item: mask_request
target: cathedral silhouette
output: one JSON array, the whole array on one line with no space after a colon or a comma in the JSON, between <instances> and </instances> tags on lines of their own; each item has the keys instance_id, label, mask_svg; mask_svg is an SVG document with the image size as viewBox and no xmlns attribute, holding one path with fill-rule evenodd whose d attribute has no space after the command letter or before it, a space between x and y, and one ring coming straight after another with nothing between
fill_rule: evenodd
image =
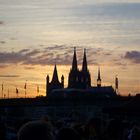
<instances>
[{"instance_id":1,"label":"cathedral silhouette","mask_svg":"<svg viewBox=\"0 0 140 140\"><path fill-rule=\"evenodd\" d=\"M86 55L86 49L84 49L83 61L81 70L78 69L77 61L76 48L74 48L74 52L73 56L72 67L70 70L68 80L68 87L66 88L64 88L64 77L62 74L61 78L61 82L59 81L58 76L56 64L55 63L52 79L50 83L50 80L49 75L47 75L46 80L46 96L49 97L67 97L71 95L74 96L73 93L81 93L81 97L83 92L88 95L95 95L99 97L113 97L117 95L116 93L116 89L115 91L112 86L102 86L101 83L100 67L98 67L98 71L97 84L96 86L91 86L91 77L88 67Z\"/></svg>"}]
</instances>

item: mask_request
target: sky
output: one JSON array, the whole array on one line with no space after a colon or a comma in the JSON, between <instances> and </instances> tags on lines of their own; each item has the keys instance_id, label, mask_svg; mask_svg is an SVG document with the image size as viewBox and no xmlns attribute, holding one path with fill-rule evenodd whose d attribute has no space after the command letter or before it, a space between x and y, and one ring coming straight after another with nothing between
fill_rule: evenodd
<instances>
[{"instance_id":1,"label":"sky","mask_svg":"<svg viewBox=\"0 0 140 140\"><path fill-rule=\"evenodd\" d=\"M86 48L87 52L88 67L91 74L92 84L94 87L96 83L98 67L100 65L101 69L102 85L112 85L114 88L114 79L117 74L119 81L119 93L122 95L128 95L130 92L133 96L140 91L140 29L140 0L62 0L6 0L0 0L0 84L4 84L4 93L6 97L16 97L15 89L18 88L20 97L24 97L24 84L27 83L27 97L33 97L38 95L45 95L46 89L45 90L46 82L46 75L49 74L52 78L52 74L55 62L56 62L59 75L59 79L63 73L65 77L65 86L67 88L68 74L71 67L73 52L73 47L77 47L77 56L79 67L80 68L82 61L84 48ZM41 92L37 93L37 86L38 84Z\"/></svg>"}]
</instances>

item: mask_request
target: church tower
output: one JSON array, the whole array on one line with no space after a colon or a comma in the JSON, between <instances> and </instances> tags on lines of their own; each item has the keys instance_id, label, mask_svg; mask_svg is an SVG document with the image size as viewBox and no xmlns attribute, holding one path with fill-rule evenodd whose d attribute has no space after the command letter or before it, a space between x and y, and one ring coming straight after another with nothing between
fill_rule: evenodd
<instances>
[{"instance_id":1,"label":"church tower","mask_svg":"<svg viewBox=\"0 0 140 140\"><path fill-rule=\"evenodd\" d=\"M53 81L49 82L49 77L47 74L46 83L46 96L50 96L48 95L52 93L51 92L55 89L60 89L64 88L64 77L62 74L61 81L62 82L59 82L57 70L56 63L55 65L53 73L52 80Z\"/></svg>"},{"instance_id":2,"label":"church tower","mask_svg":"<svg viewBox=\"0 0 140 140\"><path fill-rule=\"evenodd\" d=\"M72 71L77 71L78 70L77 63L76 48L75 46L74 48L74 52L72 65Z\"/></svg>"},{"instance_id":3,"label":"church tower","mask_svg":"<svg viewBox=\"0 0 140 140\"><path fill-rule=\"evenodd\" d=\"M55 63L54 72L53 70L53 75L51 83L55 84L59 83L57 70L56 64Z\"/></svg>"},{"instance_id":4,"label":"church tower","mask_svg":"<svg viewBox=\"0 0 140 140\"><path fill-rule=\"evenodd\" d=\"M68 88L73 88L84 89L91 86L91 80L89 71L87 65L86 53L86 49L84 49L84 53L82 66L82 70L79 71L77 64L76 49L77 48L74 48L74 52L72 64L72 67L69 74Z\"/></svg>"},{"instance_id":5,"label":"church tower","mask_svg":"<svg viewBox=\"0 0 140 140\"><path fill-rule=\"evenodd\" d=\"M82 67L82 71L87 71L87 64L86 53L86 49L84 49L84 54Z\"/></svg>"},{"instance_id":6,"label":"church tower","mask_svg":"<svg viewBox=\"0 0 140 140\"><path fill-rule=\"evenodd\" d=\"M84 49L84 53L82 67L81 74L80 78L81 76L81 83L83 88L86 88L91 86L91 79L87 64L86 51L86 49Z\"/></svg>"},{"instance_id":7,"label":"church tower","mask_svg":"<svg viewBox=\"0 0 140 140\"><path fill-rule=\"evenodd\" d=\"M97 87L101 87L101 78L100 71L100 67L98 67L98 74L97 83Z\"/></svg>"},{"instance_id":8,"label":"church tower","mask_svg":"<svg viewBox=\"0 0 140 140\"><path fill-rule=\"evenodd\" d=\"M116 94L119 94L119 81L117 76L116 74L115 81L115 90Z\"/></svg>"},{"instance_id":9,"label":"church tower","mask_svg":"<svg viewBox=\"0 0 140 140\"><path fill-rule=\"evenodd\" d=\"M78 88L79 74L79 72L77 64L76 48L74 48L74 52L72 64L72 67L69 74L68 81L68 88Z\"/></svg>"}]
</instances>

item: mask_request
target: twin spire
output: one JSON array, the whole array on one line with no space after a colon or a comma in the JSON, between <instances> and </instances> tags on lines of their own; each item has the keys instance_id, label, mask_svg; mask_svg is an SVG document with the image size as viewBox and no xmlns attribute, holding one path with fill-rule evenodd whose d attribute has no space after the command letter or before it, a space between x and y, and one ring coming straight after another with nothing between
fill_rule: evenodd
<instances>
[{"instance_id":1,"label":"twin spire","mask_svg":"<svg viewBox=\"0 0 140 140\"><path fill-rule=\"evenodd\" d=\"M84 49L84 53L82 66L82 70L83 72L87 72L88 71L87 64L86 51L86 49ZM76 51L76 47L74 47L74 53L72 67L72 71L76 71L75 70L77 71L78 70L77 66L77 62ZM100 67L98 67L98 72L97 83L97 87L101 87L101 80Z\"/></svg>"},{"instance_id":2,"label":"twin spire","mask_svg":"<svg viewBox=\"0 0 140 140\"><path fill-rule=\"evenodd\" d=\"M77 61L76 51L76 47L74 47L74 52L72 66L72 71L77 71L78 70ZM50 82L55 83L59 83L58 72L57 71L56 62L55 64L54 71L53 72L52 81ZM87 67L86 51L86 49L84 49L84 54L82 67L82 71L87 71L88 70ZM63 75L61 78L62 82L63 80Z\"/></svg>"},{"instance_id":3,"label":"twin spire","mask_svg":"<svg viewBox=\"0 0 140 140\"><path fill-rule=\"evenodd\" d=\"M76 47L74 47L74 52L72 66L72 70L78 70L77 61L76 51ZM86 53L86 49L84 49L84 54L82 66L82 71L87 71L87 64Z\"/></svg>"},{"instance_id":4,"label":"twin spire","mask_svg":"<svg viewBox=\"0 0 140 140\"><path fill-rule=\"evenodd\" d=\"M78 70L77 61L76 51L76 47L74 47L74 52L72 65L72 69L73 71L77 71ZM52 78L52 83L59 83L58 75L57 71L56 62L55 65ZM84 49L84 53L82 67L82 71L88 71L87 64L86 53L86 49ZM98 67L98 74L97 83L97 87L101 87L101 78L100 71L100 67ZM62 80L63 75L61 78Z\"/></svg>"}]
</instances>

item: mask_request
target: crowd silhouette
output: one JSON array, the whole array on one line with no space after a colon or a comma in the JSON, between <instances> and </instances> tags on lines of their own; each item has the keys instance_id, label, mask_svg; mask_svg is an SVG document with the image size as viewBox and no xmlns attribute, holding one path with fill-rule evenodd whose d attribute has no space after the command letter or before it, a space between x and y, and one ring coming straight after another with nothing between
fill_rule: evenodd
<instances>
[{"instance_id":1,"label":"crowd silhouette","mask_svg":"<svg viewBox=\"0 0 140 140\"><path fill-rule=\"evenodd\" d=\"M117 119L119 118L113 118L106 120L100 119L102 118L97 118L95 117L88 120L80 121L73 121L69 122L60 120L60 119L56 120L52 120L48 117L44 117L39 120L29 120L25 119L21 122L18 122L12 126L7 126L9 125L0 121L0 140L140 140L140 125L139 121L132 120L132 121Z\"/></svg>"}]
</instances>

